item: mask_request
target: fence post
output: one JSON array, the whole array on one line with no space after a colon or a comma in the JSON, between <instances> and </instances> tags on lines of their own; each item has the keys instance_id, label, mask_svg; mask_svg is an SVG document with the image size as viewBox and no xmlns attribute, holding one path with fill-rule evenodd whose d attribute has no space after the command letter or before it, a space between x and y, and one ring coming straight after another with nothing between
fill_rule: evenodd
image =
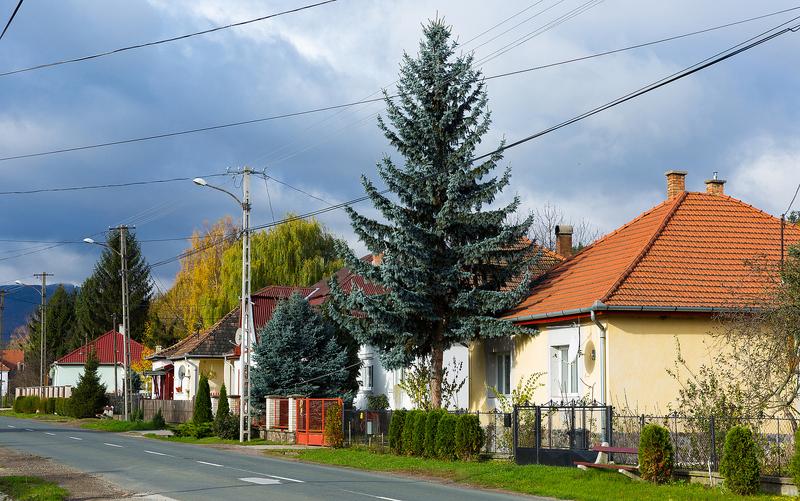
<instances>
[{"instance_id":1,"label":"fence post","mask_svg":"<svg viewBox=\"0 0 800 501\"><path fill-rule=\"evenodd\" d=\"M610 446L613 446L613 406L607 406L606 408L607 440Z\"/></svg>"},{"instance_id":2,"label":"fence post","mask_svg":"<svg viewBox=\"0 0 800 501\"><path fill-rule=\"evenodd\" d=\"M710 436L711 450L710 459L715 472L718 468L717 461L716 447L715 424L715 418L713 414L709 418Z\"/></svg>"},{"instance_id":3,"label":"fence post","mask_svg":"<svg viewBox=\"0 0 800 501\"><path fill-rule=\"evenodd\" d=\"M540 462L539 458L542 438L541 435L541 407L536 405L535 410L535 430L534 437L535 441L536 457L536 464L539 464Z\"/></svg>"},{"instance_id":4,"label":"fence post","mask_svg":"<svg viewBox=\"0 0 800 501\"><path fill-rule=\"evenodd\" d=\"M519 410L518 405L514 405L513 408L512 438L512 453L516 462L517 458L518 438L518 430L519 414Z\"/></svg>"},{"instance_id":5,"label":"fence post","mask_svg":"<svg viewBox=\"0 0 800 501\"><path fill-rule=\"evenodd\" d=\"M574 405L572 405L570 415L571 415L570 424L570 435L569 433L570 441L570 449L577 449L576 438L576 434L575 421L576 417Z\"/></svg>"}]
</instances>

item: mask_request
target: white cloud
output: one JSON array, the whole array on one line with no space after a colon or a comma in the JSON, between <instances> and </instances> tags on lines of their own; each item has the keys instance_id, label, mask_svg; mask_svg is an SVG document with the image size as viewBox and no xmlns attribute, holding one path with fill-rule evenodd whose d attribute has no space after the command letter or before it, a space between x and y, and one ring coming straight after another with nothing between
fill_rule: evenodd
<instances>
[{"instance_id":1,"label":"white cloud","mask_svg":"<svg viewBox=\"0 0 800 501\"><path fill-rule=\"evenodd\" d=\"M726 186L726 192L775 215L779 215L785 211L800 181L800 142L795 138L780 140L770 136L764 136L742 146L736 153L737 161L729 181ZM800 210L800 202L795 200L794 210Z\"/></svg>"}]
</instances>

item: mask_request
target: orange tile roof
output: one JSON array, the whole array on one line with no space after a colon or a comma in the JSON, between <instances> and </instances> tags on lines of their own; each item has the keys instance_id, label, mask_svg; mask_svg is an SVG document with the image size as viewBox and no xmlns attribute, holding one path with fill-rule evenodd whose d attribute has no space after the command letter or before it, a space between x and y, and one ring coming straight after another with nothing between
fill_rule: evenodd
<instances>
[{"instance_id":1,"label":"orange tile roof","mask_svg":"<svg viewBox=\"0 0 800 501\"><path fill-rule=\"evenodd\" d=\"M732 197L702 193L683 193L661 203L620 228L589 246L548 273L534 287L530 295L504 318L521 320L533 316L555 316L589 308L598 300L609 307L688 308L712 308L754 305L753 299L772 283L769 276L753 270L760 263L777 264L780 258L780 220ZM800 228L787 223L785 230L785 247L800 242Z\"/></svg>"}]
</instances>

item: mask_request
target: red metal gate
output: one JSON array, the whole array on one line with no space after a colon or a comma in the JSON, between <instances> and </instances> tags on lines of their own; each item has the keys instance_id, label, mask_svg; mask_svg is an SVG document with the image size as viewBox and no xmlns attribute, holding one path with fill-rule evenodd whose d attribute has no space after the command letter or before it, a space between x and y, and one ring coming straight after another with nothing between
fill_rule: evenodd
<instances>
[{"instance_id":1,"label":"red metal gate","mask_svg":"<svg viewBox=\"0 0 800 501\"><path fill-rule=\"evenodd\" d=\"M338 405L341 413L342 405L342 400L337 398L307 398L296 400L296 443L304 445L328 445L325 441L324 432L325 428L326 412L329 407L333 405Z\"/></svg>"}]
</instances>

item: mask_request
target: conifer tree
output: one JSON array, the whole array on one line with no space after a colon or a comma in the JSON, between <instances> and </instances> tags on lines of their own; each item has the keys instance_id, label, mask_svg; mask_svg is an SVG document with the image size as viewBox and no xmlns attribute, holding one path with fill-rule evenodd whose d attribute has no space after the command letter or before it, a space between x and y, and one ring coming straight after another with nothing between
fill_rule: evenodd
<instances>
[{"instance_id":1,"label":"conifer tree","mask_svg":"<svg viewBox=\"0 0 800 501\"><path fill-rule=\"evenodd\" d=\"M115 250L104 248L91 276L87 278L81 286L76 303L76 311L78 335L91 341L111 329L113 317L120 323L122 316L122 280L121 276L120 239L118 230L113 230L108 233L107 246ZM126 255L128 274L130 333L131 337L138 341L142 339L152 292L149 268L142 254L134 233L129 231L126 240Z\"/></svg>"},{"instance_id":2,"label":"conifer tree","mask_svg":"<svg viewBox=\"0 0 800 501\"><path fill-rule=\"evenodd\" d=\"M70 397L69 406L70 413L73 417L80 418L92 417L101 412L106 403L106 386L100 383L100 378L98 374L99 360L94 352L90 352L87 357L84 366L84 371Z\"/></svg>"},{"instance_id":3,"label":"conifer tree","mask_svg":"<svg viewBox=\"0 0 800 501\"><path fill-rule=\"evenodd\" d=\"M78 335L75 326L75 309L76 295L75 291L68 292L63 285L59 285L56 289L47 299L46 359L44 365L47 369L51 363L70 351L84 344L84 339ZM40 357L41 329L41 312L38 307L27 321L28 342L25 346L25 360L36 360L36 366L38 372L38 361Z\"/></svg>"},{"instance_id":4,"label":"conifer tree","mask_svg":"<svg viewBox=\"0 0 800 501\"><path fill-rule=\"evenodd\" d=\"M364 189L384 221L373 220L347 208L354 231L372 253L383 255L380 267L358 259L349 249L341 249L349 268L387 291L383 294L368 296L359 290L347 295L333 280L331 310L335 319L361 342L376 347L386 368L405 367L418 357L431 356L431 404L440 408L444 350L457 343L467 343L474 339L514 335L524 330L494 316L517 303L528 289L527 271L536 257L531 245L523 239L532 223L532 217L512 223L520 199L498 208L492 205L510 180L510 167L497 177L492 174L503 154L499 150L481 162L473 162L475 150L490 127L485 84L479 70L473 68L472 54L456 55L457 45L443 21L437 20L427 23L417 56L403 55L396 99L384 91L387 121L379 117L378 124L391 145L403 156L404 164L399 166L388 154L377 166L378 173L395 197L384 196L366 176L361 176ZM504 292L503 288L514 278L524 278L516 288Z\"/></svg>"},{"instance_id":5,"label":"conifer tree","mask_svg":"<svg viewBox=\"0 0 800 501\"><path fill-rule=\"evenodd\" d=\"M347 366L348 358L346 350L337 342L335 327L314 310L302 296L294 294L276 308L272 318L260 332L259 342L254 351L254 366L251 370L252 384L252 398L257 402L261 402L265 396L300 394L315 397L342 397L350 376L350 371L359 369Z\"/></svg>"},{"instance_id":6,"label":"conifer tree","mask_svg":"<svg viewBox=\"0 0 800 501\"><path fill-rule=\"evenodd\" d=\"M210 422L213 420L209 382L206 375L201 375L198 385L198 391L195 400L194 405L193 422L197 425Z\"/></svg>"}]
</instances>

